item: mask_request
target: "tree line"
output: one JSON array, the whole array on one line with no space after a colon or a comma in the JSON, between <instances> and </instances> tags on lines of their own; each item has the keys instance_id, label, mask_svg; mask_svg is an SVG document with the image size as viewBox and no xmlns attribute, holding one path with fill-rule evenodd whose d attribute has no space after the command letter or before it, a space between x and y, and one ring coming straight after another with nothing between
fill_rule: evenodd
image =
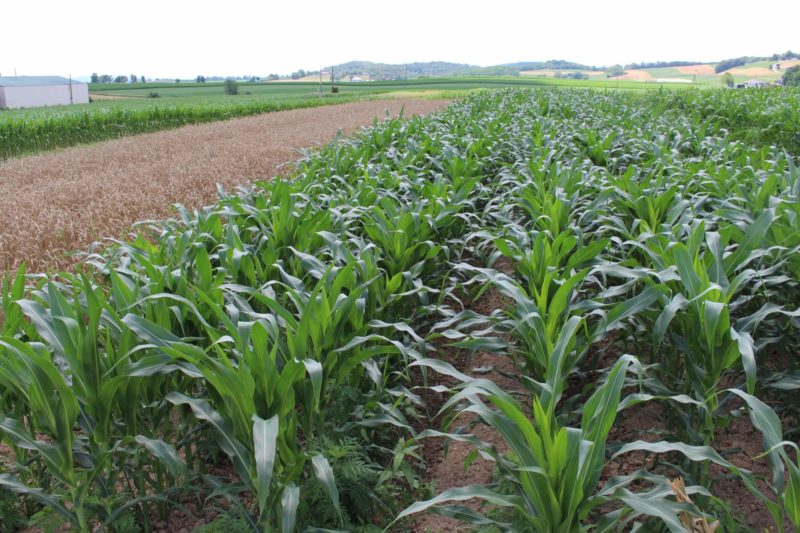
<instances>
[{"instance_id":1,"label":"tree line","mask_svg":"<svg viewBox=\"0 0 800 533\"><path fill-rule=\"evenodd\" d=\"M115 75L104 74L100 75L97 73L92 73L90 79L91 83L136 83L138 82L146 84L147 80L144 75L138 76L132 73L130 76L122 75Z\"/></svg>"}]
</instances>

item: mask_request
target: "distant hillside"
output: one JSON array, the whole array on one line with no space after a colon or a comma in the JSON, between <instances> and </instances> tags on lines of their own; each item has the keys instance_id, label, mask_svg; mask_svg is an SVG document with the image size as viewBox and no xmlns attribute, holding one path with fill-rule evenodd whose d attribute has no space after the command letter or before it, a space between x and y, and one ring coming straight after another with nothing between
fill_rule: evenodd
<instances>
[{"instance_id":1,"label":"distant hillside","mask_svg":"<svg viewBox=\"0 0 800 533\"><path fill-rule=\"evenodd\" d=\"M625 65L624 69L643 69L666 68L694 66L702 63L696 61L657 61L653 62L632 63Z\"/></svg>"},{"instance_id":2,"label":"distant hillside","mask_svg":"<svg viewBox=\"0 0 800 533\"><path fill-rule=\"evenodd\" d=\"M467 64L439 61L394 64L365 61L354 61L332 66L335 79L339 81L357 78L364 80L395 80L463 76L506 76L533 75L537 76L595 78L615 67L620 73L615 78L645 81L654 80L697 81L698 77L707 77L709 82L716 80L716 74L760 60L784 60L799 57L790 51L783 54L775 54L769 58L746 57L724 60L717 63L701 63L690 61L660 61L633 63L624 66L604 67L591 66L571 61L556 59L541 61L521 61L486 67ZM270 75L269 79L284 79L316 81L320 75L319 71L300 70L287 76ZM330 67L325 67L321 76L327 80L330 76Z\"/></svg>"},{"instance_id":3,"label":"distant hillside","mask_svg":"<svg viewBox=\"0 0 800 533\"><path fill-rule=\"evenodd\" d=\"M521 71L544 70L552 69L553 70L601 70L596 67L592 67L578 63L564 60L548 60L546 61L533 61L509 63L502 65L503 66L513 68Z\"/></svg>"},{"instance_id":4,"label":"distant hillside","mask_svg":"<svg viewBox=\"0 0 800 533\"><path fill-rule=\"evenodd\" d=\"M437 61L431 62L419 62L404 64L397 64L377 63L366 61L352 61L347 63L333 66L334 75L336 79L353 76L362 76L374 80L394 80L429 77L468 76L515 76L520 74L518 69L506 66L481 67L472 65Z\"/></svg>"},{"instance_id":5,"label":"distant hillside","mask_svg":"<svg viewBox=\"0 0 800 533\"><path fill-rule=\"evenodd\" d=\"M748 64L769 61L773 61L797 59L800 58L800 54L794 53L792 51L788 51L782 54L774 54L770 57L757 57L747 56L722 60L716 65L715 70L718 74L735 68L744 66Z\"/></svg>"}]
</instances>

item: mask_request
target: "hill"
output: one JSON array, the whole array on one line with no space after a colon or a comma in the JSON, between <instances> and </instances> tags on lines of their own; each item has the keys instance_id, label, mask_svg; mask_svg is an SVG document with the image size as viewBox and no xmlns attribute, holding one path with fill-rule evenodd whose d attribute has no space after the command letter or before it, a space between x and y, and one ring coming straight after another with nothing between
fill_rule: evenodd
<instances>
[{"instance_id":1,"label":"hill","mask_svg":"<svg viewBox=\"0 0 800 533\"><path fill-rule=\"evenodd\" d=\"M398 64L378 63L366 61L352 61L333 66L334 76L339 80L346 77L355 76L361 76L373 80L397 80L413 78L459 76L519 76L519 69L505 65L486 67L472 65L439 61Z\"/></svg>"},{"instance_id":2,"label":"hill","mask_svg":"<svg viewBox=\"0 0 800 533\"><path fill-rule=\"evenodd\" d=\"M548 60L546 61L533 61L519 62L503 64L502 66L514 68L520 71L555 70L603 70L597 67L592 67L578 63L564 60Z\"/></svg>"}]
</instances>

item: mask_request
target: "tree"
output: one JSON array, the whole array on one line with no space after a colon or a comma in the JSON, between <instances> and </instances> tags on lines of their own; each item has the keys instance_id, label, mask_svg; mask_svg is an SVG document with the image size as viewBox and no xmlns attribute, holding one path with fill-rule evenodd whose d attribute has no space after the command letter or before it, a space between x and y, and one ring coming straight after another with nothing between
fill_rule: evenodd
<instances>
[{"instance_id":1,"label":"tree","mask_svg":"<svg viewBox=\"0 0 800 533\"><path fill-rule=\"evenodd\" d=\"M224 87L226 94L231 95L238 95L238 83L233 78L227 78L224 83Z\"/></svg>"},{"instance_id":2,"label":"tree","mask_svg":"<svg viewBox=\"0 0 800 533\"><path fill-rule=\"evenodd\" d=\"M107 74L103 74L105 75L101 75L99 78L100 83L111 83L112 81L112 76Z\"/></svg>"},{"instance_id":3,"label":"tree","mask_svg":"<svg viewBox=\"0 0 800 533\"><path fill-rule=\"evenodd\" d=\"M130 79L131 83L136 83L138 79L136 75L135 74L131 74Z\"/></svg>"},{"instance_id":4,"label":"tree","mask_svg":"<svg viewBox=\"0 0 800 533\"><path fill-rule=\"evenodd\" d=\"M92 82L94 84L99 83L99 76L96 72L91 74L91 84Z\"/></svg>"},{"instance_id":5,"label":"tree","mask_svg":"<svg viewBox=\"0 0 800 533\"><path fill-rule=\"evenodd\" d=\"M129 81L128 80L127 76L121 75L119 75L114 78L114 83L126 83Z\"/></svg>"},{"instance_id":6,"label":"tree","mask_svg":"<svg viewBox=\"0 0 800 533\"><path fill-rule=\"evenodd\" d=\"M617 64L610 67L606 70L606 75L608 78L621 76L625 74L625 70L622 66Z\"/></svg>"},{"instance_id":7,"label":"tree","mask_svg":"<svg viewBox=\"0 0 800 533\"><path fill-rule=\"evenodd\" d=\"M728 59L719 62L714 68L716 73L721 73L727 70L738 67L744 65L754 58L744 57Z\"/></svg>"},{"instance_id":8,"label":"tree","mask_svg":"<svg viewBox=\"0 0 800 533\"><path fill-rule=\"evenodd\" d=\"M206 81L206 80L205 76L201 75L198 75L196 78L196 83L205 83Z\"/></svg>"},{"instance_id":9,"label":"tree","mask_svg":"<svg viewBox=\"0 0 800 533\"><path fill-rule=\"evenodd\" d=\"M733 76L730 72L726 72L721 78L721 80L722 84L730 88L734 87L735 82Z\"/></svg>"},{"instance_id":10,"label":"tree","mask_svg":"<svg viewBox=\"0 0 800 533\"><path fill-rule=\"evenodd\" d=\"M146 83L146 79L144 75L141 75L140 78L141 83Z\"/></svg>"},{"instance_id":11,"label":"tree","mask_svg":"<svg viewBox=\"0 0 800 533\"><path fill-rule=\"evenodd\" d=\"M786 70L783 75L782 80L784 86L791 87L800 87L800 65L796 65Z\"/></svg>"}]
</instances>

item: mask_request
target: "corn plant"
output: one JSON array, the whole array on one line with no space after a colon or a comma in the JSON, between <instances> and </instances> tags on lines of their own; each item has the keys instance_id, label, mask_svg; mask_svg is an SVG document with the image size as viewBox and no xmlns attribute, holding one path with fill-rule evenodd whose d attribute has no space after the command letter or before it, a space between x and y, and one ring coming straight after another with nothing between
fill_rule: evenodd
<instances>
[{"instance_id":1,"label":"corn plant","mask_svg":"<svg viewBox=\"0 0 800 533\"><path fill-rule=\"evenodd\" d=\"M495 430L511 450L504 455L495 447L473 436L457 433L424 432L420 437L440 436L471 443L486 458L496 462L502 483L495 487L471 486L449 489L429 500L415 503L398 515L398 519L433 508L439 513L477 524L492 525L506 531L581 531L594 508L619 498L631 502L634 515L643 514L665 515L679 524L673 510L662 495L647 497L646 502L623 490L635 477L614 480L610 489L600 489L599 480L606 458L606 439L616 417L626 372L633 359L625 356L614 364L604 382L587 401L578 427L561 426L537 398L533 399L531 419L517 400L490 381L470 378L441 363L422 361L416 364L429 366L461 381L453 390L453 397L442 407L445 411L465 403L455 414L475 413L485 425ZM487 516L457 505L441 506L446 503L463 501L476 498L509 511L497 513L501 518ZM604 523L606 529L614 525Z\"/></svg>"},{"instance_id":2,"label":"corn plant","mask_svg":"<svg viewBox=\"0 0 800 533\"><path fill-rule=\"evenodd\" d=\"M670 261L677 272L677 279L670 283L676 290L656 321L653 330L654 347L661 346L668 332L672 343L684 356L679 359L676 354L664 361L665 369L673 375L682 375L682 366L693 395L704 403L701 432L705 444L710 444L715 428L715 412L719 404L718 385L724 373L735 365L741 365L745 373L748 390L752 391L755 385L756 373L755 348L752 333L757 320L742 319L743 327L734 325L731 316L731 308L740 289L756 276L755 270L741 268L740 263L747 259L758 238L762 237L772 217L768 211L747 232L743 240L730 255L724 256L725 243L717 232L704 232L704 224L697 225L687 246L682 243L671 243L669 249L659 256L659 261ZM699 250L705 239L706 252Z\"/></svg>"}]
</instances>

